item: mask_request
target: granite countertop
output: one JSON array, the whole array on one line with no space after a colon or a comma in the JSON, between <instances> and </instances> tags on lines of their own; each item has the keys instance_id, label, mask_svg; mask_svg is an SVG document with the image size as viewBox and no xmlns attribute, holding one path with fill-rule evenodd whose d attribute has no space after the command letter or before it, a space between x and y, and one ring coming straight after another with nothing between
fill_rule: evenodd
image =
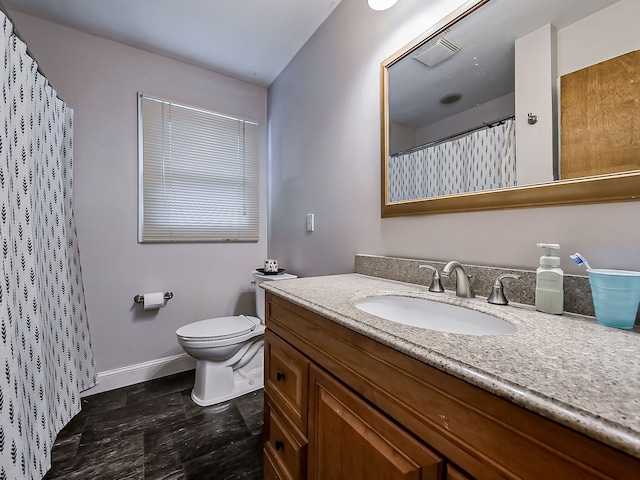
<instances>
[{"instance_id":1,"label":"granite countertop","mask_svg":"<svg viewBox=\"0 0 640 480\"><path fill-rule=\"evenodd\" d=\"M640 334L636 331L621 330L598 325L593 317L565 314L560 316L541 313L529 306L512 304L501 306L488 304L485 298L463 299L448 291L443 294L432 293L422 286L357 274L332 275L262 283L263 288L342 325L438 369L634 456L640 458ZM376 295L397 295L424 298L462 306L494 315L515 325L518 331L514 334L486 336L446 333L398 324L364 312L353 306L357 300Z\"/></svg>"}]
</instances>

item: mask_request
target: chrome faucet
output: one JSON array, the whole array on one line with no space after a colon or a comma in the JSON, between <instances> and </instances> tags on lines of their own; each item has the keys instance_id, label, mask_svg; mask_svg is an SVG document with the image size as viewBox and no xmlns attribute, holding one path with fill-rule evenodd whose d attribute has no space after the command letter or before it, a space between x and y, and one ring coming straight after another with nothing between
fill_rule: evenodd
<instances>
[{"instance_id":1,"label":"chrome faucet","mask_svg":"<svg viewBox=\"0 0 640 480\"><path fill-rule=\"evenodd\" d=\"M488 298L488 303L499 305L507 305L508 301L504 294L503 279L508 278L517 279L522 278L518 275L506 273L498 276L495 281L490 295Z\"/></svg>"},{"instance_id":2,"label":"chrome faucet","mask_svg":"<svg viewBox=\"0 0 640 480\"><path fill-rule=\"evenodd\" d=\"M463 266L457 261L449 261L442 270L442 276L448 278L455 271L456 285L456 296L466 298L472 298L476 296L471 285L470 277L466 272Z\"/></svg>"}]
</instances>

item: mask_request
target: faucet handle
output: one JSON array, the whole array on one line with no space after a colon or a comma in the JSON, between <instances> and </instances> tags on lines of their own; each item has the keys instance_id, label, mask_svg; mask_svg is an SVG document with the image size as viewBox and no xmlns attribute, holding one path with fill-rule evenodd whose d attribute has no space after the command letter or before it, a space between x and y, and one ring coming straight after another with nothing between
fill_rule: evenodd
<instances>
[{"instance_id":1,"label":"faucet handle","mask_svg":"<svg viewBox=\"0 0 640 480\"><path fill-rule=\"evenodd\" d=\"M492 304L501 305L507 305L508 301L504 294L503 283L503 279L508 278L518 279L521 277L519 275L511 274L500 274L496 279L492 288L492 290L487 302Z\"/></svg>"},{"instance_id":2,"label":"faucet handle","mask_svg":"<svg viewBox=\"0 0 640 480\"><path fill-rule=\"evenodd\" d=\"M429 287L429 292L442 293L446 290L442 287L440 275L437 269L433 266L424 264L419 266L419 268L425 268L431 270L433 273L431 284Z\"/></svg>"}]
</instances>

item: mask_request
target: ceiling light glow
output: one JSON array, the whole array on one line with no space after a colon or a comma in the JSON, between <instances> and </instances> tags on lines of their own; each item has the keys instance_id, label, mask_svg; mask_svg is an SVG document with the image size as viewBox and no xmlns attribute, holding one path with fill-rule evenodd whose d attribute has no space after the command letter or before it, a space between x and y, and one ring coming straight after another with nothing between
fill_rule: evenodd
<instances>
[{"instance_id":1,"label":"ceiling light glow","mask_svg":"<svg viewBox=\"0 0 640 480\"><path fill-rule=\"evenodd\" d=\"M398 0L368 0L368 4L370 8L374 10L379 11L385 10L393 6L397 1Z\"/></svg>"}]
</instances>

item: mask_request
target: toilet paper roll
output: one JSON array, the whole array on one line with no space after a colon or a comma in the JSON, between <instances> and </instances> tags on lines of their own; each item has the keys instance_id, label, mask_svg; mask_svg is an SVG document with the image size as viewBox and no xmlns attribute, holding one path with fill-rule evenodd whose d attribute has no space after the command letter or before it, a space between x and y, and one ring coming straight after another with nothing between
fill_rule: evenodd
<instances>
[{"instance_id":1,"label":"toilet paper roll","mask_svg":"<svg viewBox=\"0 0 640 480\"><path fill-rule=\"evenodd\" d=\"M154 292L152 293L147 293L143 294L144 304L144 310L151 310L160 308L164 306L165 302L164 296L164 292Z\"/></svg>"}]
</instances>

